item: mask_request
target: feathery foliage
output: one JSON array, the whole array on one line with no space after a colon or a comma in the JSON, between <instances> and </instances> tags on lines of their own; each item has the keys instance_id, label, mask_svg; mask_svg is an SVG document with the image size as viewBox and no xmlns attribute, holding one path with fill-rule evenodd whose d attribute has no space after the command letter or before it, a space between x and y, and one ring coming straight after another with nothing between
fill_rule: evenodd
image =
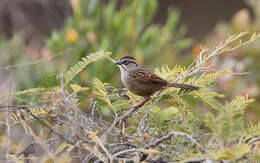
<instances>
[{"instance_id":1,"label":"feathery foliage","mask_svg":"<svg viewBox=\"0 0 260 163\"><path fill-rule=\"evenodd\" d=\"M118 59L125 55L133 55L140 64L151 64L157 66L162 64L158 61L162 60L166 61L166 64L171 64L175 63L180 52L190 47L192 40L184 37L186 29L179 24L180 16L180 11L176 10L169 10L165 24L160 25L151 23L158 8L158 0L129 0L123 1L122 6L119 7L117 3L113 0L104 5L97 0L79 0L74 5L74 17L71 18L64 30L54 33L48 43L48 47L55 53L65 50L69 48L74 48L72 61L78 60L86 54L103 49L112 53L111 57ZM89 81L97 77L96 74L99 74L99 79L106 82L117 81L117 78L113 75L116 71L113 65L106 64L106 69L99 69L98 67L103 66L106 61L104 60L93 65L87 70Z\"/></svg>"},{"instance_id":2,"label":"feathery foliage","mask_svg":"<svg viewBox=\"0 0 260 163\"><path fill-rule=\"evenodd\" d=\"M40 93L46 91L46 88L40 87L38 88L32 88L20 91L15 92L14 95L18 96L22 95L26 95L31 94Z\"/></svg>"},{"instance_id":3,"label":"feathery foliage","mask_svg":"<svg viewBox=\"0 0 260 163\"><path fill-rule=\"evenodd\" d=\"M0 135L0 152L4 159L18 162L25 159L37 162L73 162L77 161L88 162L114 162L135 161L160 162L172 160L176 162L194 161L215 162L222 162L227 160L231 162L253 161L259 159L259 123L246 125L244 116L245 112L253 101L246 96L237 96L233 100L224 102L225 96L216 89L211 89L217 84L219 79L226 75L232 75L232 71L213 69L211 60L218 56L249 44L257 39L260 35L246 32L231 36L224 42L213 48L204 48L193 62L188 67L177 65L172 68L168 62L160 68L156 69L155 73L171 82L191 84L201 87L199 91L189 91L176 88L169 88L153 96L151 100L140 108L132 107L139 102L139 97L123 89L118 89L112 77L119 78L114 73L116 69L114 64L106 64L106 68L97 69L107 61L99 59L106 58L113 62L116 58L127 53L136 57L140 64L150 62L155 66L162 64L160 60L174 60L177 53L186 48L190 45L190 40L183 38L184 28L177 29L179 17L179 13L175 11L170 12L165 25L150 25L157 7L157 0L133 0L126 1L121 8L117 8L115 1L111 1L107 6L100 4L98 0L85 0L75 6L75 15L64 30L54 34L48 45L55 51L61 51L71 47L75 48L75 56L70 61L80 60L65 72L65 83L68 87L61 85L51 88L43 87L28 89L14 93L15 97L11 101L14 105L25 104L32 104L31 106L19 108L9 108L2 105L2 112L6 111L1 122L1 128L4 132ZM93 63L87 71L91 82L86 86L81 86L80 81L75 84L69 83L91 63ZM12 137L12 131L16 125L22 126L23 134L14 141ZM31 139L30 144L23 149L19 146L23 137ZM85 54L98 50L85 57ZM26 95L31 95L28 99ZM101 74L102 78L97 77ZM102 49L106 51L97 51Z\"/></svg>"},{"instance_id":4,"label":"feathery foliage","mask_svg":"<svg viewBox=\"0 0 260 163\"><path fill-rule=\"evenodd\" d=\"M245 157L248 160L256 160L258 149L256 145L259 137L259 124L246 125L244 117L245 111L253 101L246 96L238 96L231 101L224 104L223 101L225 96L210 88L218 83L218 79L226 75L233 74L228 70L217 70L211 71L210 59L216 57L222 53L247 44L257 38L255 34L248 39L241 42L236 40L246 37L246 33L242 33L231 37L225 42L212 50L203 50L190 67L176 66L172 69L165 64L154 72L171 82L176 82L197 85L202 88L197 91L187 91L176 88L169 88L156 95L142 107L131 112L132 106L136 104L139 98L126 90L119 89L108 83L104 83L97 78L92 81L93 86L84 87L78 84L71 84L67 87L50 88L46 89L42 88L29 89L22 91L16 93L17 97L23 97L26 95L32 95L39 98L37 103L46 105L43 109L37 106L24 109L14 113L9 114L9 123L13 125L20 124L24 130L26 134L35 136L43 133L34 132L33 126L27 124L37 117L40 124L45 124L46 129L38 129L44 131L48 129L51 133L56 134L65 144L58 145L50 155L46 155L43 159L50 160L58 160L63 154L65 158L72 154L72 148L83 150L88 154L94 155L93 160L102 160L106 162L110 160L125 158L129 159L133 157L139 158L141 153L145 153L148 159L154 159L154 156L164 159L174 159L182 161L211 160L217 161L228 160L235 161ZM115 61L109 57L110 52L97 52L85 57L67 71L65 84L68 84L72 80L89 64L97 61L102 58L106 58L113 62ZM89 109L91 113L84 113L79 110L79 105L85 104L79 100L82 99L89 101ZM104 132L114 125L116 131ZM111 123L105 120L111 118L115 118L115 121ZM128 117L116 123L115 122L121 117ZM9 158L18 159L18 156L12 155ZM107 134L108 138L102 136L103 133ZM87 89L87 97L84 96ZM54 127L60 130L53 130ZM77 143L83 146L76 146ZM18 104L23 102L16 101Z\"/></svg>"},{"instance_id":5,"label":"feathery foliage","mask_svg":"<svg viewBox=\"0 0 260 163\"><path fill-rule=\"evenodd\" d=\"M245 137L247 140L247 138L260 137L260 122L259 122L255 124L249 123L246 128L242 130L239 134L240 137Z\"/></svg>"},{"instance_id":6,"label":"feathery foliage","mask_svg":"<svg viewBox=\"0 0 260 163\"><path fill-rule=\"evenodd\" d=\"M100 80L96 79L94 79L93 84L94 82L94 86L97 91L95 91L95 93L98 97L100 99L106 103L112 110L115 110L115 108L112 104L107 93L105 89L105 85L107 84L102 83Z\"/></svg>"},{"instance_id":7,"label":"feathery foliage","mask_svg":"<svg viewBox=\"0 0 260 163\"><path fill-rule=\"evenodd\" d=\"M66 81L65 84L67 85L70 81L74 79L74 77L78 74L89 64L98 60L106 57L110 55L112 53L101 51L100 52L92 53L85 57L83 57L82 56L81 61L80 61L73 65L66 74L65 77Z\"/></svg>"}]
</instances>

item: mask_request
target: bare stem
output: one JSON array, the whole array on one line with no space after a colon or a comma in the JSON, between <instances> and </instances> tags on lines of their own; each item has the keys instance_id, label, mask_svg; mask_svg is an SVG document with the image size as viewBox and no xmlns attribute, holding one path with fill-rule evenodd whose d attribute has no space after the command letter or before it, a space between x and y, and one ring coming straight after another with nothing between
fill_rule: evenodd
<instances>
[{"instance_id":1,"label":"bare stem","mask_svg":"<svg viewBox=\"0 0 260 163\"><path fill-rule=\"evenodd\" d=\"M172 131L166 135L161 137L162 138L159 138L145 146L145 148L149 148L154 147L158 145L164 141L169 140L170 138L174 136L176 137L178 136L183 137L191 141L191 143L197 145L200 149L201 151L205 152L205 150L201 144L195 140L192 136L187 134L187 133Z\"/></svg>"},{"instance_id":2,"label":"bare stem","mask_svg":"<svg viewBox=\"0 0 260 163\"><path fill-rule=\"evenodd\" d=\"M137 110L141 107L147 102L151 99L149 98L145 98L144 100L137 105L135 106L130 110L126 113L119 117L116 117L112 124L108 129L103 135L102 138L103 140L106 139L107 136L113 131L116 126L117 125L121 123L119 122L121 122L129 117Z\"/></svg>"}]
</instances>

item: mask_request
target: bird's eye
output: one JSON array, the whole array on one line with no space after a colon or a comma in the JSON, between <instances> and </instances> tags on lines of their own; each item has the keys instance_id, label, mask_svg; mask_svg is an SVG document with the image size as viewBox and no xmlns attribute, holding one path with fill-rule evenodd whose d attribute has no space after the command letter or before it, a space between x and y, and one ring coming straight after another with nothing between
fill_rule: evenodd
<instances>
[{"instance_id":1,"label":"bird's eye","mask_svg":"<svg viewBox=\"0 0 260 163\"><path fill-rule=\"evenodd\" d=\"M122 62L125 66L126 64L127 66L128 62L127 60L123 60Z\"/></svg>"}]
</instances>

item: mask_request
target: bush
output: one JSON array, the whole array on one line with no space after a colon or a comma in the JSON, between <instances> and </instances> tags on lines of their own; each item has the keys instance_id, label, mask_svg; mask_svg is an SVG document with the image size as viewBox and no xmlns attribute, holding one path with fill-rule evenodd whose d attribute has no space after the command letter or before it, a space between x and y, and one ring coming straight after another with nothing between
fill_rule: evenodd
<instances>
[{"instance_id":1,"label":"bush","mask_svg":"<svg viewBox=\"0 0 260 163\"><path fill-rule=\"evenodd\" d=\"M233 74L232 70L212 69L214 59L224 53L230 52L255 41L260 36L254 33L244 32L231 36L218 45L212 48L201 48L193 62L183 66L177 65L173 67L167 65L174 65L178 53L191 45L190 40L183 38L184 28L178 25L179 14L175 11L170 11L166 24L162 26L151 24L157 4L157 0L141 0L127 1L123 7L118 10L114 0L105 6L100 4L97 0L86 0L74 5L75 14L63 31L56 32L48 42L48 46L55 55L49 56L50 62L36 61L27 65L19 64L3 68L8 70L19 69L16 73L20 80L28 76L23 86L14 91L10 89L8 94L2 93L8 97L6 101L1 100L1 111L5 112L1 118L2 130L0 147L1 159L16 162L23 160L35 162L137 162L145 161L150 162L246 162L259 161L259 143L260 123L245 123L244 114L254 100L246 96L237 95L231 100L217 90L212 89L223 76ZM138 62L145 65L149 63L156 67L162 63L166 63L160 68L155 69L155 73L171 82L187 83L201 87L200 91L187 91L174 88L169 88L156 95L142 107L134 107L138 102L140 98L127 90L118 88L115 81L119 81L119 74L115 76L116 67L113 63L114 60L127 53L136 57ZM15 59L23 49L18 38L9 44L1 44L1 49L8 53L10 47L16 47L9 59ZM88 84L83 83L88 79Z\"/></svg>"},{"instance_id":2,"label":"bush","mask_svg":"<svg viewBox=\"0 0 260 163\"><path fill-rule=\"evenodd\" d=\"M32 154L41 154L40 158L26 158L35 161L68 162L77 161L86 162L92 162L96 161L107 162L119 161L134 162L145 161L149 162L156 161L170 162L174 160L179 162L200 161L220 161L227 160L235 162L249 162L259 160L259 153L257 143L259 139L260 123L247 125L244 122L244 112L253 101L245 96L238 96L230 102L224 104L220 101L224 96L208 88L216 84L219 77L226 75L230 71L223 71L209 72L210 60L224 52L230 51L250 43L260 36L253 34L248 40L244 40L249 32L244 32L237 35L232 36L211 50L206 47L188 68L177 66L172 69L165 65L156 70L157 74L170 81L176 81L196 85L202 88L198 91L185 91L174 88L170 88L156 95L142 107L133 107L137 102L137 96L123 90L116 88L111 84L102 82L97 78L93 80L92 92L89 88L74 84L70 84L81 71L92 62L98 63L100 59L105 58L112 60L111 53L102 51L90 54L71 67L66 74L59 76L61 86L54 88L42 88L25 90L14 94L19 98L33 95L38 100L31 105L20 105L17 100L17 105L9 107L14 109L12 113L6 113L6 132L1 139L8 139L10 143L5 148L6 154L4 159L9 159L15 161ZM24 130L23 135L32 137L31 144L22 150L18 146L22 142L10 141L10 128L16 124L20 124ZM192 101L197 103L202 102L212 109L198 115L194 113ZM84 113L79 108L81 97L89 100L89 113ZM28 125L33 122L38 122L41 127L37 129L37 125ZM200 104L199 107L206 107ZM9 106L2 106L3 109ZM37 151L42 148L41 152Z\"/></svg>"},{"instance_id":3,"label":"bush","mask_svg":"<svg viewBox=\"0 0 260 163\"><path fill-rule=\"evenodd\" d=\"M152 24L152 21L157 8L157 0L148 0L134 1L130 0L125 2L119 10L115 0L106 5L99 3L98 0L88 0L86 1L79 1L78 4L74 4L75 14L63 31L54 33L52 37L48 42L49 47L55 54L71 48L73 49L73 54L70 58L71 63L75 62L86 55L95 51L103 50L112 52L112 58L119 58L125 55L131 55L135 57L140 64L147 64L148 63L155 66L159 65L162 61L173 64L177 61L177 55L183 50L188 48L191 43L190 39L183 38L185 31L184 27L179 27L179 12L175 10L170 11L166 22L163 26L154 24ZM107 82L116 81L118 82L117 78L112 75L116 72L115 68L104 60L90 66L87 70L88 77L87 80L91 81L93 78L97 77ZM80 80L85 81L86 79L82 79Z\"/></svg>"}]
</instances>

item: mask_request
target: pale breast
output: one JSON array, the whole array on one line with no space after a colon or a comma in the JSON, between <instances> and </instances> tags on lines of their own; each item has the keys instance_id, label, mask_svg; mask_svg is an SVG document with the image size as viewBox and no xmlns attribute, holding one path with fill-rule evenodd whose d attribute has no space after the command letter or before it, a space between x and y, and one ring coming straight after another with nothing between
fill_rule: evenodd
<instances>
[{"instance_id":1,"label":"pale breast","mask_svg":"<svg viewBox=\"0 0 260 163\"><path fill-rule=\"evenodd\" d=\"M129 89L130 87L128 76L128 72L125 71L124 73L121 73L121 79L122 83L124 86L125 87Z\"/></svg>"}]
</instances>

